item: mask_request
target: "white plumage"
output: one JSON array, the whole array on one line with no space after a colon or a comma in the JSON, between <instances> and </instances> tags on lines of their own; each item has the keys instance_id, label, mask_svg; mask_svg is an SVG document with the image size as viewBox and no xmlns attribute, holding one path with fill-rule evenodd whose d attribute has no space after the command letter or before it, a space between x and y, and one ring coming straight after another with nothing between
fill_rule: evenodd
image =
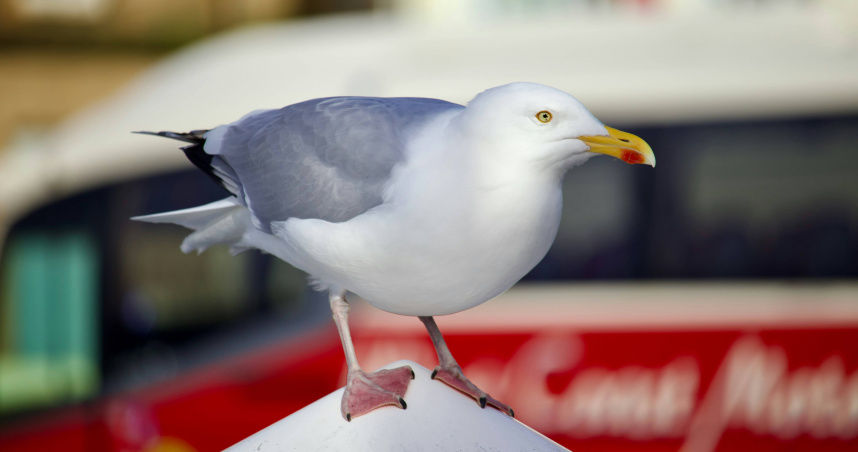
<instances>
[{"instance_id":1,"label":"white plumage","mask_svg":"<svg viewBox=\"0 0 858 452\"><path fill-rule=\"evenodd\" d=\"M604 127L574 97L555 89L531 83L516 83L484 91L465 107L434 99L345 97L312 100L283 108L250 114L235 123L188 134L158 133L193 143L184 149L192 161L219 181L234 197L191 209L139 217L143 221L176 223L195 230L181 245L185 253L223 242L236 250L259 248L307 272L331 294L332 306L343 311L345 293L356 293L376 307L399 314L421 316L432 334L431 316L454 313L482 303L510 288L542 259L556 236L561 214L561 180L568 169L601 152L635 163L654 163L651 150L637 137ZM352 352L343 314L340 327L351 369L360 372ZM448 370L455 365L445 346L438 350L442 368ZM344 398L344 415L351 415Z\"/></svg>"}]
</instances>

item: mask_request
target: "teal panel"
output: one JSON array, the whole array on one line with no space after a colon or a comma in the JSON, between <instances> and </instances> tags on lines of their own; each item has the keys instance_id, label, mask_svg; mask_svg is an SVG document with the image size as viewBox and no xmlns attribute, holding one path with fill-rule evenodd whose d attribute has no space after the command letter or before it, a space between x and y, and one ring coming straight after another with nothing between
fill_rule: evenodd
<instances>
[{"instance_id":1,"label":"teal panel","mask_svg":"<svg viewBox=\"0 0 858 452\"><path fill-rule=\"evenodd\" d=\"M63 250L63 288L65 296L67 317L64 330L63 349L70 377L70 386L73 397L83 396L96 388L98 375L95 371L97 363L96 329L98 325L97 300L98 281L97 264L97 248L85 233L75 233L65 236L60 246Z\"/></svg>"},{"instance_id":2,"label":"teal panel","mask_svg":"<svg viewBox=\"0 0 858 452\"><path fill-rule=\"evenodd\" d=\"M47 325L46 336L48 356L52 359L58 360L67 355L67 341L69 334L70 294L68 288L69 277L67 269L68 251L65 246L66 238L64 234L50 241L43 257L46 263L41 280L47 305L44 321Z\"/></svg>"},{"instance_id":3,"label":"teal panel","mask_svg":"<svg viewBox=\"0 0 858 452\"><path fill-rule=\"evenodd\" d=\"M20 237L12 246L10 259L12 278L11 296L15 306L15 349L19 354L32 355L47 355L49 347L48 326L47 322L49 290L45 280L49 272L48 251L50 247L46 234L30 234Z\"/></svg>"},{"instance_id":4,"label":"teal panel","mask_svg":"<svg viewBox=\"0 0 858 452\"><path fill-rule=\"evenodd\" d=\"M0 350L0 412L79 399L89 396L97 390L99 378L97 370L98 282L98 257L96 243L85 232L41 233L30 232L15 237L9 246L4 277L4 295L10 317L3 325L10 325L9 340L4 350Z\"/></svg>"},{"instance_id":5,"label":"teal panel","mask_svg":"<svg viewBox=\"0 0 858 452\"><path fill-rule=\"evenodd\" d=\"M7 250L4 258L0 259L0 356L11 353L13 337L13 328L14 326L12 296L11 292L12 280L10 269L9 255ZM8 250L8 246L4 249ZM0 251L4 250L0 247Z\"/></svg>"}]
</instances>

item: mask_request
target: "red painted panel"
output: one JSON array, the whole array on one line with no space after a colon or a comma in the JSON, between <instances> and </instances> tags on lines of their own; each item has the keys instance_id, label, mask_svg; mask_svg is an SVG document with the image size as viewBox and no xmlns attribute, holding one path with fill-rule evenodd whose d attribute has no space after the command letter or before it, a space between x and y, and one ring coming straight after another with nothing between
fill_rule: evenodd
<instances>
[{"instance_id":1,"label":"red painted panel","mask_svg":"<svg viewBox=\"0 0 858 452\"><path fill-rule=\"evenodd\" d=\"M858 346L858 325L821 328L755 328L751 327L696 330L645 330L632 332L549 329L518 330L513 334L483 329L478 335L455 330L446 334L447 342L466 374L480 387L513 407L519 419L571 449L594 451L627 450L669 451L802 450L825 451L857 450L858 444ZM382 356L374 365L394 355L415 356L427 367L435 366L431 346L419 330L397 329L393 331L358 330L358 349L369 357Z\"/></svg>"},{"instance_id":2,"label":"red painted panel","mask_svg":"<svg viewBox=\"0 0 858 452\"><path fill-rule=\"evenodd\" d=\"M639 319L629 312L581 321L581 311L571 306L506 304L437 319L456 358L474 382L515 409L519 419L574 450L601 451L637 450L644 451L858 451L858 316L784 316L766 317L766 309L722 318L684 316L675 312L662 318L649 313ZM232 444L341 386L345 369L336 331L330 326L321 331L146 388L6 427L0 433L0 450L138 451L169 445L175 450L218 450ZM418 320L357 308L353 328L360 363L368 370L400 359L412 359L431 369L437 363L430 342Z\"/></svg>"}]
</instances>

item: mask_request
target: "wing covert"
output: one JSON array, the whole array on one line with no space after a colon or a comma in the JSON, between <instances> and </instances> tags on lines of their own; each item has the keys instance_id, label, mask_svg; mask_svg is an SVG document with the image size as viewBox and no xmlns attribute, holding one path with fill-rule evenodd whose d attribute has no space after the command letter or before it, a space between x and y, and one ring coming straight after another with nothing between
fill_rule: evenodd
<instances>
[{"instance_id":1,"label":"wing covert","mask_svg":"<svg viewBox=\"0 0 858 452\"><path fill-rule=\"evenodd\" d=\"M345 221L381 203L384 186L396 164L403 160L405 147L410 135L438 113L464 107L437 99L401 98L336 97L310 100L279 109L253 113L234 123L213 129L207 140L205 152L213 155L212 166L215 173L224 180L224 186L239 198L251 211L258 226L269 233L271 221L282 221L292 217L321 219L333 222Z\"/></svg>"}]
</instances>

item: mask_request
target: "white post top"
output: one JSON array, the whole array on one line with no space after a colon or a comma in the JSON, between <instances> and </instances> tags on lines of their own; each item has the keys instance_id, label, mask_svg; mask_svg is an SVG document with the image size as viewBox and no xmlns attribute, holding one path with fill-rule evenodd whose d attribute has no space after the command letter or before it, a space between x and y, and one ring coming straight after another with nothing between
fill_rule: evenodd
<instances>
[{"instance_id":1,"label":"white post top","mask_svg":"<svg viewBox=\"0 0 858 452\"><path fill-rule=\"evenodd\" d=\"M389 368L410 365L415 373L404 398L407 403L407 410L391 407L384 407L347 422L339 412L343 387L230 447L228 452L307 451L317 450L342 451L562 451L568 450L522 423L493 408L482 409L474 400L439 381L430 380L430 370L410 361L398 361L384 367Z\"/></svg>"}]
</instances>

